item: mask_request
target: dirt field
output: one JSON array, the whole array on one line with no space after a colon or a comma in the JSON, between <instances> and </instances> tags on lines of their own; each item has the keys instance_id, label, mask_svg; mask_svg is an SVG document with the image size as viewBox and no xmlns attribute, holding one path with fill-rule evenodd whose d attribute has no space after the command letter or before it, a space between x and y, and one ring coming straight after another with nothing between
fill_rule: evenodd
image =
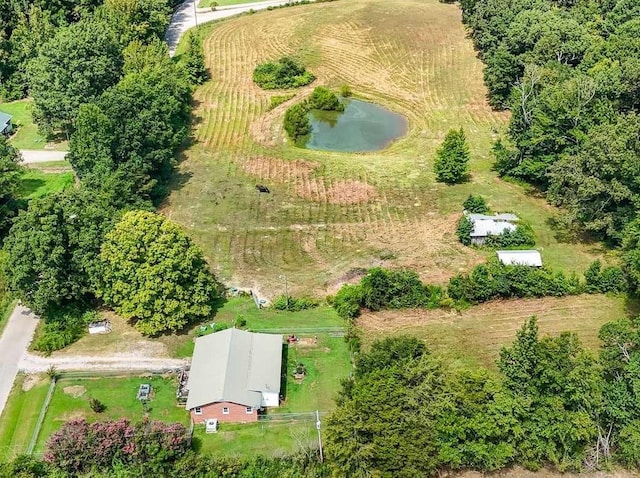
<instances>
[{"instance_id":1,"label":"dirt field","mask_svg":"<svg viewBox=\"0 0 640 478\"><path fill-rule=\"evenodd\" d=\"M584 295L573 297L512 300L488 302L461 312L437 310L421 310L387 311L379 313L367 313L357 320L362 331L365 345L382 336L405 334L422 337L432 350L462 365L472 365L478 363L492 368L501 347L511 343L525 320L532 316L537 317L541 335L556 335L563 331L575 331L585 345L595 350L599 346L598 331L603 323L637 313L634 306L630 306L624 299L598 295Z\"/></svg>"},{"instance_id":2,"label":"dirt field","mask_svg":"<svg viewBox=\"0 0 640 478\"><path fill-rule=\"evenodd\" d=\"M195 142L185 153L173 191L161 210L170 218L182 224L203 249L218 276L232 286L257 286L269 296L281 290L279 275L287 274L291 292L322 295L352 268L380 265L412 267L428 282L443 282L459 270L467 270L488 255L458 245L454 232L463 199L471 192L484 194L494 210L513 210L532 223L545 259L566 270L582 270L601 252L596 245L559 244L547 220L556 212L544 202L515 185L498 180L491 170L490 146L506 127L507 113L492 111L486 103L481 64L461 23L459 7L434 0L347 0L257 13L220 23L203 26L204 44L211 80L195 92ZM356 97L377 102L409 118L409 133L382 152L362 154L333 153L295 148L284 139L281 124L285 109L319 85L337 88L348 83ZM255 65L287 54L299 57L318 78L311 86L295 91L295 97L269 112L270 97L289 92L262 90L251 82ZM450 188L434 182L432 171L433 155L449 128L465 128L472 153L472 182ZM271 194L257 193L255 184L268 185Z\"/></svg>"}]
</instances>

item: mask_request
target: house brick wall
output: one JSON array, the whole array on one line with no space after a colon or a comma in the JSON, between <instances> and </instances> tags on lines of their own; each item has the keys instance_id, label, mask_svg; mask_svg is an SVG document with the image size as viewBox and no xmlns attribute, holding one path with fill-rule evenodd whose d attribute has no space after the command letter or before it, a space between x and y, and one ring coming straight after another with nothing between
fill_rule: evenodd
<instances>
[{"instance_id":1,"label":"house brick wall","mask_svg":"<svg viewBox=\"0 0 640 478\"><path fill-rule=\"evenodd\" d=\"M258 410L254 408L251 414L246 413L246 406L228 402L216 402L201 407L202 413L197 415L194 408L190 410L191 417L195 424L199 424L204 423L206 419L216 418L220 422L233 422L237 423L246 422L254 422L258 420ZM226 406L229 410L229 413L224 415L223 410Z\"/></svg>"}]
</instances>

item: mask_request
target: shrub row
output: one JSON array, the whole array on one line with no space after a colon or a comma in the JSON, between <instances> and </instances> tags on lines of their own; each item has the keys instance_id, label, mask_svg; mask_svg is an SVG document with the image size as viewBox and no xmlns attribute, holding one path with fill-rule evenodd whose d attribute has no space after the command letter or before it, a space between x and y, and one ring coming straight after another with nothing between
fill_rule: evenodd
<instances>
[{"instance_id":1,"label":"shrub row","mask_svg":"<svg viewBox=\"0 0 640 478\"><path fill-rule=\"evenodd\" d=\"M317 307L319 305L319 301L309 298L304 297L298 298L293 297L289 296L289 297L282 295L275 300L272 304L272 308L276 310L299 311L305 310Z\"/></svg>"},{"instance_id":2,"label":"shrub row","mask_svg":"<svg viewBox=\"0 0 640 478\"><path fill-rule=\"evenodd\" d=\"M358 316L361 308L366 308L373 311L388 309L415 308L421 307L434 308L440 306L445 294L441 287L423 284L415 272L407 270L389 270L381 268L373 268L363 277L359 285L346 285L342 287L333 299L333 305L339 315L344 318L352 319Z\"/></svg>"},{"instance_id":3,"label":"shrub row","mask_svg":"<svg viewBox=\"0 0 640 478\"><path fill-rule=\"evenodd\" d=\"M476 266L468 275L459 274L451 278L448 287L449 297L455 301L475 304L499 298L513 298L573 295L582 292L580 281L576 275L567 276L561 271L554 272L546 268L536 268L525 266L507 266L500 263L497 259L493 259L489 263Z\"/></svg>"},{"instance_id":4,"label":"shrub row","mask_svg":"<svg viewBox=\"0 0 640 478\"><path fill-rule=\"evenodd\" d=\"M504 265L494 258L486 264L477 265L469 274L458 274L451 279L446 290L441 287L423 284L415 272L406 270L388 270L380 268L371 269L362 279L359 284L345 284L332 299L331 303L340 317L350 320L358 317L362 308L377 311L385 309L450 307L455 305L476 304L496 299L574 295L582 293L619 293L627 290L627 282L621 268L613 266L602 269L600 262L596 261L587 269L583 283L576 274L567 275L560 271L516 265Z\"/></svg>"}]
</instances>

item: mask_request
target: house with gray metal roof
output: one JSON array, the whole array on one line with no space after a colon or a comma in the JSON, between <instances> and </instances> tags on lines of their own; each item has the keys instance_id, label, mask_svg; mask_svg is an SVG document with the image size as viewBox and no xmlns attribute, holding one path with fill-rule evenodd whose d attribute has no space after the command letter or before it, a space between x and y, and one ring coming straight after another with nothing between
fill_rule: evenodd
<instances>
[{"instance_id":1,"label":"house with gray metal roof","mask_svg":"<svg viewBox=\"0 0 640 478\"><path fill-rule=\"evenodd\" d=\"M0 112L0 134L9 135L12 131L12 116L6 113L2 112Z\"/></svg>"},{"instance_id":2,"label":"house with gray metal roof","mask_svg":"<svg viewBox=\"0 0 640 478\"><path fill-rule=\"evenodd\" d=\"M238 422L257 421L257 411L265 407L275 407L279 405L283 344L282 335L257 333L231 328L195 339L194 351L186 387L187 393L186 409L190 411L193 421L198 423L213 419L223 422Z\"/></svg>"},{"instance_id":3,"label":"house with gray metal roof","mask_svg":"<svg viewBox=\"0 0 640 478\"><path fill-rule=\"evenodd\" d=\"M499 235L508 230L511 231L515 231L517 227L514 222L518 221L518 217L513 214L497 214L493 216L478 214L466 214L467 218L473 223L473 229L470 234L472 244L477 245L482 245L488 236L493 235Z\"/></svg>"},{"instance_id":4,"label":"house with gray metal roof","mask_svg":"<svg viewBox=\"0 0 640 478\"><path fill-rule=\"evenodd\" d=\"M504 251L496 251L498 258L503 265L518 265L534 267L542 267L543 263L539 251L533 250L508 250Z\"/></svg>"}]
</instances>

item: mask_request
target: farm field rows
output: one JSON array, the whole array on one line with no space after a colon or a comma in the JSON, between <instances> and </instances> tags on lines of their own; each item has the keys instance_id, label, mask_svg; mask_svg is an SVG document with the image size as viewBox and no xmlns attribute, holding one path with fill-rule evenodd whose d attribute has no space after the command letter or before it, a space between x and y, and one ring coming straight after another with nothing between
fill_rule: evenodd
<instances>
[{"instance_id":1,"label":"farm field rows","mask_svg":"<svg viewBox=\"0 0 640 478\"><path fill-rule=\"evenodd\" d=\"M442 310L411 310L365 313L358 320L365 345L389 335L408 334L422 338L431 350L461 366L482 366L493 368L501 347L510 345L516 337L516 333L530 316L537 316L541 336L557 335L564 331L576 332L583 343L595 352L599 346L598 331L604 323L637 314L636 304L629 304L625 298L600 295L584 295L556 298L505 300L488 302L459 312Z\"/></svg>"},{"instance_id":2,"label":"farm field rows","mask_svg":"<svg viewBox=\"0 0 640 478\"><path fill-rule=\"evenodd\" d=\"M426 282L443 283L459 270L467 270L490 254L461 246L454 236L462 202L470 192L483 194L496 211L515 211L532 224L544 257L552 267L579 272L603 252L598 245L559 243L549 221L556 212L544 200L516 185L499 180L491 169L490 146L506 127L508 113L492 111L486 103L481 64L463 27L458 6L434 1L401 0L392 4L378 0L352 0L274 10L201 27L211 80L195 91L195 142L186 152L175 179L174 190L160 211L184 226L204 251L218 276L229 285L256 286L268 297L281 293L281 273L288 276L292 294L330 294L352 269L377 265L414 267ZM281 121L286 108L310 92L314 85L325 85L336 89L347 83L357 97L376 102L409 118L409 134L381 152L362 154L333 153L295 148L283 139ZM285 92L260 90L251 80L255 65L284 55L298 56L318 78L312 85L297 91L293 99L268 112L271 97ZM449 129L464 127L472 150L472 182L451 188L435 183L431 168L435 151ZM255 184L268 184L272 194L256 193Z\"/></svg>"}]
</instances>

